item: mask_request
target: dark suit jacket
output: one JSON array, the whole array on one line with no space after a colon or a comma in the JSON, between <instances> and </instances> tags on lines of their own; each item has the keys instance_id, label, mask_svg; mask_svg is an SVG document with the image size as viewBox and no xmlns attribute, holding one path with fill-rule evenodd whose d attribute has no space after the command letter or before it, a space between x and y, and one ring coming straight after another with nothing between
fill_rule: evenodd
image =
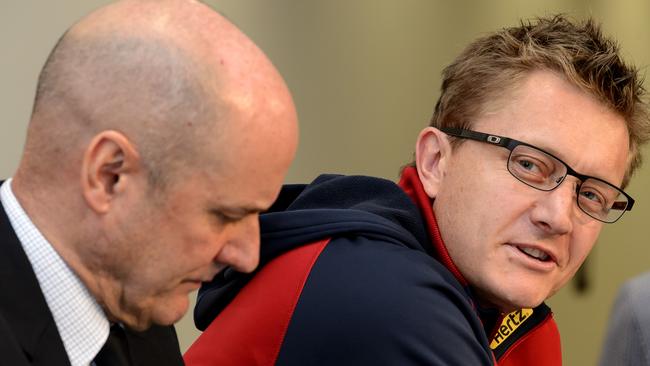
<instances>
[{"instance_id":1,"label":"dark suit jacket","mask_svg":"<svg viewBox=\"0 0 650 366\"><path fill-rule=\"evenodd\" d=\"M10 223L2 205L0 205L0 365L23 366L21 365L66 366L70 364L52 315L48 307L30 263ZM155 326L144 332L127 331L127 335L132 365L183 365L182 359L174 327Z\"/></svg>"}]
</instances>

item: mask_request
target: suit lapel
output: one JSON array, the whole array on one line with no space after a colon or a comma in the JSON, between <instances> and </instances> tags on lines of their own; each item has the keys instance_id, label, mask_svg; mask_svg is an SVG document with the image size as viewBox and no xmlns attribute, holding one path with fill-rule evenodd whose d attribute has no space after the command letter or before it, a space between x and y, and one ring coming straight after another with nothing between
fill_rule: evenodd
<instances>
[{"instance_id":1,"label":"suit lapel","mask_svg":"<svg viewBox=\"0 0 650 366\"><path fill-rule=\"evenodd\" d=\"M0 205L0 294L0 342L5 343L9 351L21 349L22 354L9 353L9 364L52 365L69 365L69 361L55 323L48 307L30 263L11 225L2 205ZM3 352L3 363L7 360Z\"/></svg>"}]
</instances>

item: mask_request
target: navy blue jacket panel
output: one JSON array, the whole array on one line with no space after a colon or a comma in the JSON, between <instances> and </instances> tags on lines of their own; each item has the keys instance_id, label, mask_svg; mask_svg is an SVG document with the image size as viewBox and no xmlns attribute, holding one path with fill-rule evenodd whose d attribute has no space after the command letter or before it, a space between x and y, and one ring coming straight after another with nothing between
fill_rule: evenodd
<instances>
[{"instance_id":1,"label":"navy blue jacket panel","mask_svg":"<svg viewBox=\"0 0 650 366\"><path fill-rule=\"evenodd\" d=\"M324 175L316 179L311 185L286 185L272 209L260 218L262 239L261 266L289 251L325 239L330 240L311 268L282 339L275 365L492 365L493 358L483 326L476 313L470 294L447 269L433 257L429 235L416 205L396 184L387 180L369 177ZM256 274L242 274L227 270L201 288L194 314L197 326L203 330L221 313ZM211 344L210 348L217 352L229 344ZM264 312L264 298L259 298L259 308L249 310ZM247 339L233 339L232 342L245 343ZM283 315L268 313L270 317Z\"/></svg>"}]
</instances>

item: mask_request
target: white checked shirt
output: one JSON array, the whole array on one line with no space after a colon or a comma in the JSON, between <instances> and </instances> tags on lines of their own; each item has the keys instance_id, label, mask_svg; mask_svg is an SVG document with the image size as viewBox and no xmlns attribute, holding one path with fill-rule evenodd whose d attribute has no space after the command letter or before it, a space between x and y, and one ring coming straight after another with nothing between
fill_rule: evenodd
<instances>
[{"instance_id":1,"label":"white checked shirt","mask_svg":"<svg viewBox=\"0 0 650 366\"><path fill-rule=\"evenodd\" d=\"M88 366L103 346L108 337L109 331L109 322L101 308L77 276L68 266L32 222L15 197L11 188L11 178L0 187L0 200L15 232L30 262L55 322L72 366Z\"/></svg>"}]
</instances>

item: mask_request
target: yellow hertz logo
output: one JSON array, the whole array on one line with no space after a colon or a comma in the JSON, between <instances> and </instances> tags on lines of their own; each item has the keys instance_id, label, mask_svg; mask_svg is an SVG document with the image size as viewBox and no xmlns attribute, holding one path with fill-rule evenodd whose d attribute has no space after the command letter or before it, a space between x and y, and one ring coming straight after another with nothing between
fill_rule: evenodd
<instances>
[{"instance_id":1,"label":"yellow hertz logo","mask_svg":"<svg viewBox=\"0 0 650 366\"><path fill-rule=\"evenodd\" d=\"M512 312L506 315L503 319L500 325L494 338L490 344L490 348L493 350L495 349L510 335L527 319L533 314L533 309L521 309Z\"/></svg>"}]
</instances>

